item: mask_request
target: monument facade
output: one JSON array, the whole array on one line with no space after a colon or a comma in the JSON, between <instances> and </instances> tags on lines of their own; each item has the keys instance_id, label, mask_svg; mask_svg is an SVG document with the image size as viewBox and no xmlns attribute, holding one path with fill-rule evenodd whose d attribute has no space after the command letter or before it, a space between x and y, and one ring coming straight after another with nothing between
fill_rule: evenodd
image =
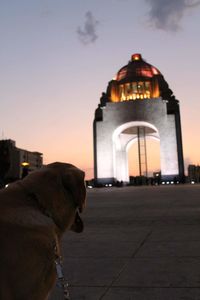
<instances>
[{"instance_id":1,"label":"monument facade","mask_svg":"<svg viewBox=\"0 0 200 300\"><path fill-rule=\"evenodd\" d=\"M155 139L160 141L160 155L161 177L163 181L176 180L182 181L184 177L184 170L182 140L179 101L176 99L160 71L156 68L145 61L140 54L133 54L129 63L118 71L116 77L108 83L107 92L103 93L98 106L95 112L95 117L93 125L94 143L94 162L95 180L97 184L102 184L113 183L117 181L129 182L128 150L133 143L138 143L139 175L148 177L146 140L150 138Z\"/></svg>"}]
</instances>

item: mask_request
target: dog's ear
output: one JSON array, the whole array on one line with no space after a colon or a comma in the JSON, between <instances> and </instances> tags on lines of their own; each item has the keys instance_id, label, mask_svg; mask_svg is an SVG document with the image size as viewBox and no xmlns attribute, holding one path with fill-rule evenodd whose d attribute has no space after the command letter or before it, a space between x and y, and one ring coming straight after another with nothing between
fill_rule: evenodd
<instances>
[{"instance_id":1,"label":"dog's ear","mask_svg":"<svg viewBox=\"0 0 200 300\"><path fill-rule=\"evenodd\" d=\"M70 227L73 222L75 215L76 210L73 204L73 200L71 194L67 191L65 191L63 187L62 178L61 174L59 174L53 169L44 167L41 170L33 172L22 180L21 185L24 185L25 190L34 195L40 209L47 215L52 218L58 227L63 231L67 228Z\"/></svg>"},{"instance_id":2,"label":"dog's ear","mask_svg":"<svg viewBox=\"0 0 200 300\"><path fill-rule=\"evenodd\" d=\"M62 176L63 185L65 189L66 190L70 192L76 205L79 209L80 212L82 212L85 207L86 195L86 190L84 181L85 173L72 165L66 169Z\"/></svg>"}]
</instances>

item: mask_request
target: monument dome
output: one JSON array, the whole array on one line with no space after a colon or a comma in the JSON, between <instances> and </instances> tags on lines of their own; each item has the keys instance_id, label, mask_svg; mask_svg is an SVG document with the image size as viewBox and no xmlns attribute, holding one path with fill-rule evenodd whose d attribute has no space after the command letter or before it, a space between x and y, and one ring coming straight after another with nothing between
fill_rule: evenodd
<instances>
[{"instance_id":1,"label":"monument dome","mask_svg":"<svg viewBox=\"0 0 200 300\"><path fill-rule=\"evenodd\" d=\"M142 80L143 81L153 77L159 74L161 74L159 70L153 66L149 64L142 58L141 54L133 54L131 58L131 61L125 66L121 68L118 72L116 76L116 80L121 83L128 83L134 81Z\"/></svg>"},{"instance_id":2,"label":"monument dome","mask_svg":"<svg viewBox=\"0 0 200 300\"><path fill-rule=\"evenodd\" d=\"M168 85L160 71L155 67L148 63L143 59L141 54L136 53L131 56L131 59L128 64L121 68L117 73L114 79L109 82L107 90L107 101L112 102L118 102L132 100L141 99L152 99L161 97L167 100L174 99L173 92L169 89Z\"/></svg>"}]
</instances>

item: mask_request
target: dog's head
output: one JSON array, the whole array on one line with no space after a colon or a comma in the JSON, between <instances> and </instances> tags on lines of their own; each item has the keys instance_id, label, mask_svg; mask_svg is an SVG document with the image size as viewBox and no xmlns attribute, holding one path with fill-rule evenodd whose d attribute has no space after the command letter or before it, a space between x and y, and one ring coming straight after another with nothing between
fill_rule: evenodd
<instances>
[{"instance_id":1,"label":"dog's head","mask_svg":"<svg viewBox=\"0 0 200 300\"><path fill-rule=\"evenodd\" d=\"M41 209L54 220L55 223L63 233L66 229L70 229L76 232L83 232L83 223L79 215L83 210L85 206L86 196L86 190L84 180L85 173L73 165L64 163L56 162L43 167L39 170L31 173L26 177L22 180L21 184L28 190L35 195L35 199L36 198Z\"/></svg>"}]
</instances>

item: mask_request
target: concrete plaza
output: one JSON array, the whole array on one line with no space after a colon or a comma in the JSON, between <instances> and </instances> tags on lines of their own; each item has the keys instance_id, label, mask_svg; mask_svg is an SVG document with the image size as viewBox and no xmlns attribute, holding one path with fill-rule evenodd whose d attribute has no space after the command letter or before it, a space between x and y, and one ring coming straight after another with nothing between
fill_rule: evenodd
<instances>
[{"instance_id":1,"label":"concrete plaza","mask_svg":"<svg viewBox=\"0 0 200 300\"><path fill-rule=\"evenodd\" d=\"M92 189L88 190L87 207L82 216L85 224L85 231L79 235L68 231L63 239L64 271L70 285L71 300L178 300L200 300L200 185L177 185L175 186L133 187ZM56 300L61 299L56 288L50 300Z\"/></svg>"}]
</instances>

